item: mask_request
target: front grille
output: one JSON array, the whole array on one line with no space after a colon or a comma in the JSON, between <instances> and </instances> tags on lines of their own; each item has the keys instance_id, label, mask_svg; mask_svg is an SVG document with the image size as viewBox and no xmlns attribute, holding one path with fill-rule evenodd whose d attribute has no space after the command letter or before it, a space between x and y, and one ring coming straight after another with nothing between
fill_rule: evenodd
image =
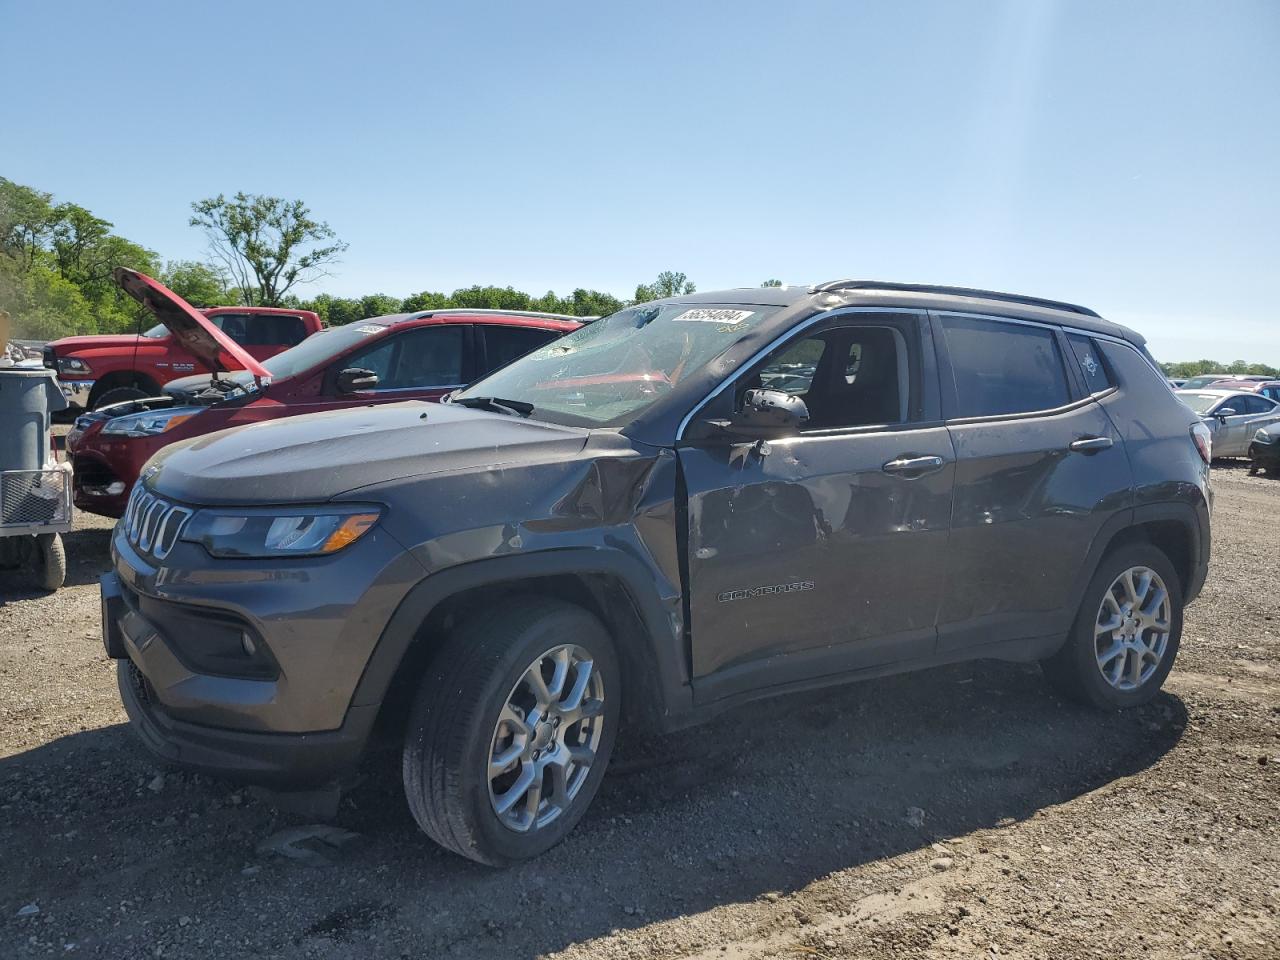
<instances>
[{"instance_id":1,"label":"front grille","mask_svg":"<svg viewBox=\"0 0 1280 960\"><path fill-rule=\"evenodd\" d=\"M64 524L70 521L69 472L62 469L24 471L20 470L0 472L0 526L22 526L36 524Z\"/></svg>"},{"instance_id":2,"label":"front grille","mask_svg":"<svg viewBox=\"0 0 1280 960\"><path fill-rule=\"evenodd\" d=\"M169 502L144 489L142 483L136 483L124 515L120 522L127 541L143 554L148 554L156 559L165 559L177 542L183 526L192 514L192 510Z\"/></svg>"}]
</instances>

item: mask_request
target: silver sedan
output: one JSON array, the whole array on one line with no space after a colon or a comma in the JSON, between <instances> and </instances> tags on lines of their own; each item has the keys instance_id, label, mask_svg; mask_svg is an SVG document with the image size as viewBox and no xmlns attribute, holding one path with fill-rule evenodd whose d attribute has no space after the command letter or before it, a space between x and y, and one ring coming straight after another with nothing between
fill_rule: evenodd
<instances>
[{"instance_id":1,"label":"silver sedan","mask_svg":"<svg viewBox=\"0 0 1280 960\"><path fill-rule=\"evenodd\" d=\"M1214 457L1247 457L1249 443L1258 429L1280 422L1280 404L1256 393L1234 390L1207 388L1175 391L1176 396L1201 417L1212 433L1212 453Z\"/></svg>"}]
</instances>

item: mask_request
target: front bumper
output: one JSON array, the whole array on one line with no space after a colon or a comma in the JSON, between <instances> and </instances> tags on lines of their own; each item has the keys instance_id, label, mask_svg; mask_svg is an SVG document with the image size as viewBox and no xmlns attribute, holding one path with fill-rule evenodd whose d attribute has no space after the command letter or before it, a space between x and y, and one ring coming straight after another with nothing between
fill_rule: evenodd
<instances>
[{"instance_id":1,"label":"front bumper","mask_svg":"<svg viewBox=\"0 0 1280 960\"><path fill-rule=\"evenodd\" d=\"M355 770L368 742L378 711L378 705L351 706L338 730L303 733L274 733L234 729L179 719L160 700L157 683L175 697L175 687L194 687L206 697L228 702L241 698L251 702L259 699L271 684L259 680L204 676L184 671L171 640L142 615L113 572L100 579L103 639L108 656L117 660L117 678L121 699L133 727L146 747L160 759L197 771L270 786L292 788L316 786L342 779ZM186 677L173 682L174 669ZM157 678L153 683L141 664Z\"/></svg>"},{"instance_id":2,"label":"front bumper","mask_svg":"<svg viewBox=\"0 0 1280 960\"><path fill-rule=\"evenodd\" d=\"M1251 441L1248 450L1248 455L1250 460L1265 467L1272 465L1280 465L1280 441L1269 443L1263 443L1255 439Z\"/></svg>"}]
</instances>

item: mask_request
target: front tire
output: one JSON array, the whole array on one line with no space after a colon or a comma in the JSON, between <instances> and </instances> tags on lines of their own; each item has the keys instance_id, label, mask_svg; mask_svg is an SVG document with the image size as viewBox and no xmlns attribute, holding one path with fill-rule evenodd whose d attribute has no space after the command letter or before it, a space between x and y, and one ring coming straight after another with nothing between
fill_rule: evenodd
<instances>
[{"instance_id":1,"label":"front tire","mask_svg":"<svg viewBox=\"0 0 1280 960\"><path fill-rule=\"evenodd\" d=\"M561 841L580 820L598 789L616 737L620 702L620 679L612 640L599 620L581 608L562 601L523 597L465 621L444 642L427 670L410 716L403 752L403 779L409 807L422 830L444 848L484 864L502 866L535 857Z\"/></svg>"},{"instance_id":2,"label":"front tire","mask_svg":"<svg viewBox=\"0 0 1280 960\"><path fill-rule=\"evenodd\" d=\"M100 396L96 398L92 405L92 410L98 410L114 404L148 398L156 395L147 393L141 389L131 386L123 386L105 390Z\"/></svg>"},{"instance_id":3,"label":"front tire","mask_svg":"<svg viewBox=\"0 0 1280 960\"><path fill-rule=\"evenodd\" d=\"M1109 710L1138 706L1153 700L1171 670L1179 646L1183 620L1182 586L1172 565L1163 552L1149 543L1136 543L1118 548L1104 557L1087 588L1072 631L1058 653L1040 664L1048 682L1061 694L1079 702Z\"/></svg>"}]
</instances>

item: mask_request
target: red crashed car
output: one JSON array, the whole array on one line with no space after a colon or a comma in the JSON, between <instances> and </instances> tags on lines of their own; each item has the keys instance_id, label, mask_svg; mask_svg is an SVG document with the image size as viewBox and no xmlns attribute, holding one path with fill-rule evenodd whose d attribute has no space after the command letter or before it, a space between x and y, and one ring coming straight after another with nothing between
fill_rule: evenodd
<instances>
[{"instance_id":1,"label":"red crashed car","mask_svg":"<svg viewBox=\"0 0 1280 960\"><path fill-rule=\"evenodd\" d=\"M582 325L584 319L544 313L455 309L376 317L316 333L297 346L259 363L180 297L150 277L119 268L116 282L149 310L215 374L183 378L167 383L161 396L116 404L78 417L66 441L74 472L74 501L80 509L112 517L121 517L133 484L147 460L159 449L176 441L278 417L405 400L440 400L445 394Z\"/></svg>"}]
</instances>

